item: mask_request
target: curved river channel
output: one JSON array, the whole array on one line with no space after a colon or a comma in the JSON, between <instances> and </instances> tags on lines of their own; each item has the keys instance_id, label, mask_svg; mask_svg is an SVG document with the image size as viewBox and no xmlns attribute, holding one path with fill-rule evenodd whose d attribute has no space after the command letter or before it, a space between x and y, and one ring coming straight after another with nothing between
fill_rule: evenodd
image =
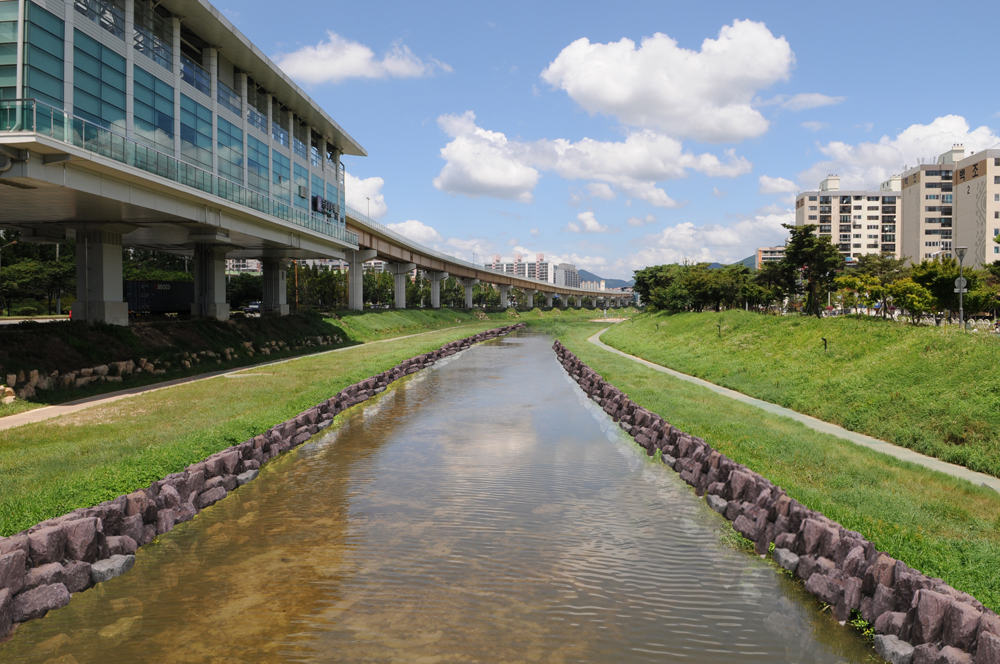
<instances>
[{"instance_id":1,"label":"curved river channel","mask_svg":"<svg viewBox=\"0 0 1000 664\"><path fill-rule=\"evenodd\" d=\"M861 662L875 655L851 628L841 626L799 587L767 562L721 542L727 524L665 466L651 460L569 380L550 349L551 338L524 333L481 345L397 383L373 403L359 405L323 436L268 464L258 479L141 551L131 573L74 597L69 606L21 627L0 650L1 662L390 662Z\"/></svg>"}]
</instances>

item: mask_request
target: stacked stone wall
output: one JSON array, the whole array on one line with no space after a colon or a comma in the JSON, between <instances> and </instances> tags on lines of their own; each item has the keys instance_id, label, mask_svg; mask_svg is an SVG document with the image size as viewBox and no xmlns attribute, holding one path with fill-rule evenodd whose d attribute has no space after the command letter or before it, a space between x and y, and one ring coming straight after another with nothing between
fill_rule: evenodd
<instances>
[{"instance_id":1,"label":"stacked stone wall","mask_svg":"<svg viewBox=\"0 0 1000 664\"><path fill-rule=\"evenodd\" d=\"M759 474L721 454L702 439L675 428L658 415L643 408L587 366L557 341L553 347L561 364L581 389L651 456L660 451L662 462L676 471L712 509L724 516L741 535L753 542L757 555L765 556L771 549L774 561L803 581L808 592L830 606L836 619L844 623L856 609L874 627L876 651L892 664L1000 664L1000 617L969 594L958 591L939 579L929 577L880 551L858 532L849 530L788 496L782 489Z\"/></svg>"},{"instance_id":2,"label":"stacked stone wall","mask_svg":"<svg viewBox=\"0 0 1000 664\"><path fill-rule=\"evenodd\" d=\"M468 348L476 343L502 336L524 327L523 323L490 330L448 343L437 350L408 359L388 370L347 387L325 401L251 439L221 451L176 473L153 482L150 486L88 508L82 508L35 525L10 537L0 539L0 639L6 637L17 624L42 616L69 603L71 595L127 572L135 563L135 551L181 523L191 520L198 512L225 498L230 492L255 479L262 464L298 446L329 426L337 414L384 391L391 383Z\"/></svg>"}]
</instances>

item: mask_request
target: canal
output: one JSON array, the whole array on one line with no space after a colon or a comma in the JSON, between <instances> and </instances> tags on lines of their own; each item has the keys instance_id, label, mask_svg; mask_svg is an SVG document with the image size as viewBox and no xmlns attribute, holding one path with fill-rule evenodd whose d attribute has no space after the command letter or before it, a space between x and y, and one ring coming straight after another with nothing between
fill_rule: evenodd
<instances>
[{"instance_id":1,"label":"canal","mask_svg":"<svg viewBox=\"0 0 1000 664\"><path fill-rule=\"evenodd\" d=\"M271 462L257 480L141 551L131 573L74 597L69 606L21 627L0 650L1 662L359 662L861 662L875 655L852 628L841 626L795 583L770 564L723 542L728 525L666 467L652 461L567 378L544 336L524 333L477 346L395 384L376 401L344 413L342 424L294 452Z\"/></svg>"}]
</instances>

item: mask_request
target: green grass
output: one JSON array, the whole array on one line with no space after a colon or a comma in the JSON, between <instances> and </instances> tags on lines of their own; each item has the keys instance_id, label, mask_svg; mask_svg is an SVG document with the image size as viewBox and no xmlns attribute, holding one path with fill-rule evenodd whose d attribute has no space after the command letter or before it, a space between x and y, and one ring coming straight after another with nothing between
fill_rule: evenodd
<instances>
[{"instance_id":1,"label":"green grass","mask_svg":"<svg viewBox=\"0 0 1000 664\"><path fill-rule=\"evenodd\" d=\"M43 520L138 489L226 447L244 441L326 399L348 385L385 370L410 357L433 350L447 342L499 326L495 321L476 322L459 328L378 344L357 346L342 352L304 357L293 362L247 370L247 377L209 379L94 407L50 421L0 431L0 536L10 535Z\"/></svg>"},{"instance_id":2,"label":"green grass","mask_svg":"<svg viewBox=\"0 0 1000 664\"><path fill-rule=\"evenodd\" d=\"M971 593L995 611L1000 609L1000 576L996 572L1000 554L1000 497L993 491L880 454L835 437L817 432L791 419L780 417L674 378L598 348L585 340L605 325L597 324L571 324L555 320L531 321L531 328L552 333L583 361L641 405L657 413L678 428L699 436L735 461L744 464L781 486L795 499L869 538L878 548L933 577L939 577L960 590ZM623 323L613 329L616 337L638 338L636 333L623 328L630 325L655 331L656 317L647 322ZM724 316L731 326L737 318L728 313ZM793 353L797 336L788 342ZM877 326L885 334L896 334Z\"/></svg>"},{"instance_id":3,"label":"green grass","mask_svg":"<svg viewBox=\"0 0 1000 664\"><path fill-rule=\"evenodd\" d=\"M601 340L630 354L856 431L994 476L1000 476L1000 338L984 333L966 334L957 329L909 326L873 318L819 318L764 316L737 310L719 314L641 315L631 323L613 328ZM827 337L829 349L824 351L822 338Z\"/></svg>"}]
</instances>

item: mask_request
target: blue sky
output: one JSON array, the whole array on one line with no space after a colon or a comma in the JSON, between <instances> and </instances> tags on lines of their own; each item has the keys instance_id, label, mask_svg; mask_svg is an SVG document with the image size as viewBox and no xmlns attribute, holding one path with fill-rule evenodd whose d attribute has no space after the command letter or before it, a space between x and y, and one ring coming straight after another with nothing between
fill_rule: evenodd
<instances>
[{"instance_id":1,"label":"blue sky","mask_svg":"<svg viewBox=\"0 0 1000 664\"><path fill-rule=\"evenodd\" d=\"M422 242L467 259L541 252L609 277L627 277L645 265L684 260L736 261L753 253L757 246L782 242L795 191L814 188L827 173L839 173L843 186L869 188L921 158L931 158L958 142L976 151L998 144L1000 100L991 89L1000 3L893 3L711 2L552 3L388 2L340 3L288 0L277 13L273 2L247 0L218 7L367 149L369 157L346 157L349 203L375 217Z\"/></svg>"}]
</instances>

